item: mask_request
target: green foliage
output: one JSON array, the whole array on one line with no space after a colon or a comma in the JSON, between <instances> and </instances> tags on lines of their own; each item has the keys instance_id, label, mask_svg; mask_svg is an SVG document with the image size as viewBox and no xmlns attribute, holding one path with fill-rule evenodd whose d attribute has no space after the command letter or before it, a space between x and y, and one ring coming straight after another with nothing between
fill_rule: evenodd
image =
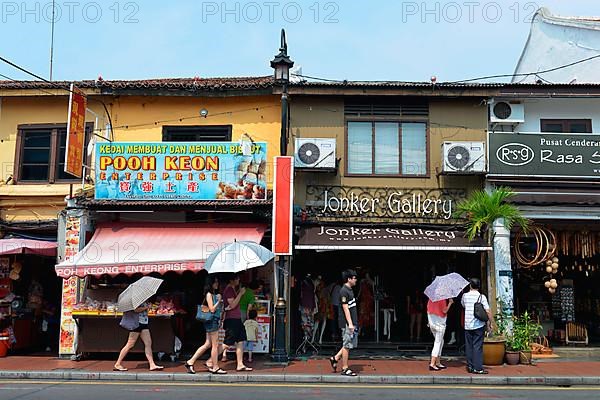
<instances>
[{"instance_id":1,"label":"green foliage","mask_svg":"<svg viewBox=\"0 0 600 400\"><path fill-rule=\"evenodd\" d=\"M542 328L540 324L533 320L527 311L520 316L512 316L512 331L506 334L506 347L507 351L527 351L531 350L531 345L534 340L539 334Z\"/></svg>"},{"instance_id":2,"label":"green foliage","mask_svg":"<svg viewBox=\"0 0 600 400\"><path fill-rule=\"evenodd\" d=\"M504 220L504 226L510 230L514 224L519 225L522 229L527 230L529 221L523 216L518 208L511 204L507 203L507 200L514 196L514 192L509 188L505 187L494 188L490 193L484 190L473 191L468 198L458 204L456 215L458 217L466 217L467 221L467 237L471 240L488 230L495 220L500 218Z\"/></svg>"}]
</instances>

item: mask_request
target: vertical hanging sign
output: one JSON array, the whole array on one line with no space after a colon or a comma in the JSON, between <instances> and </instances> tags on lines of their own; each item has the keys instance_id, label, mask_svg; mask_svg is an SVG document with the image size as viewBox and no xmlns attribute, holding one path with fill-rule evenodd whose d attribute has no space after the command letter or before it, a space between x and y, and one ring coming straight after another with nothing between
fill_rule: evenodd
<instances>
[{"instance_id":1,"label":"vertical hanging sign","mask_svg":"<svg viewBox=\"0 0 600 400\"><path fill-rule=\"evenodd\" d=\"M87 99L83 93L72 84L70 85L70 95L68 115L67 133L65 157L64 172L68 173L79 178L82 178L83 162L83 155L85 143L85 119L87 103Z\"/></svg>"},{"instance_id":2,"label":"vertical hanging sign","mask_svg":"<svg viewBox=\"0 0 600 400\"><path fill-rule=\"evenodd\" d=\"M293 189L294 161L293 157L285 156L276 156L274 161L273 208L273 221L272 238L273 236L272 251L277 255L292 255L293 223Z\"/></svg>"}]
</instances>

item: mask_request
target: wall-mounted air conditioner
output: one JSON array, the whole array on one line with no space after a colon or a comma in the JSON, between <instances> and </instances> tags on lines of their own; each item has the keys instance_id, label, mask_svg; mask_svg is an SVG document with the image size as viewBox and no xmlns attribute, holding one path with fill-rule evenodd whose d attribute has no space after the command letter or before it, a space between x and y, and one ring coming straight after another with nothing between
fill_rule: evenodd
<instances>
[{"instance_id":1,"label":"wall-mounted air conditioner","mask_svg":"<svg viewBox=\"0 0 600 400\"><path fill-rule=\"evenodd\" d=\"M297 138L295 144L295 168L318 169L336 169L336 139L324 138Z\"/></svg>"},{"instance_id":2,"label":"wall-mounted air conditioner","mask_svg":"<svg viewBox=\"0 0 600 400\"><path fill-rule=\"evenodd\" d=\"M442 145L443 172L448 173L461 174L486 173L486 155L484 142L444 142Z\"/></svg>"},{"instance_id":3,"label":"wall-mounted air conditioner","mask_svg":"<svg viewBox=\"0 0 600 400\"><path fill-rule=\"evenodd\" d=\"M490 101L489 108L490 122L497 124L510 124L525 123L524 106L522 103L499 100Z\"/></svg>"}]
</instances>

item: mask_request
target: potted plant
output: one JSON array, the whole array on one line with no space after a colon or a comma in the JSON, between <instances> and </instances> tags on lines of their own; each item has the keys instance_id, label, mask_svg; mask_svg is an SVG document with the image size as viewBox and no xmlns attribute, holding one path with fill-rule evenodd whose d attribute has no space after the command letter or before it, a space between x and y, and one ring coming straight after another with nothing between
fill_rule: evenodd
<instances>
[{"instance_id":1,"label":"potted plant","mask_svg":"<svg viewBox=\"0 0 600 400\"><path fill-rule=\"evenodd\" d=\"M536 337L538 336L541 329L541 325L532 319L526 310L521 316L513 316L512 321L512 327L511 332L506 335L506 351L507 363L511 365L516 365L519 361L524 364L531 364L531 345Z\"/></svg>"},{"instance_id":2,"label":"potted plant","mask_svg":"<svg viewBox=\"0 0 600 400\"><path fill-rule=\"evenodd\" d=\"M493 331L489 333L484 337L483 352L483 363L486 365L502 365L504 361L505 351L506 334L511 316L507 309L503 305L502 301L498 298L499 310L500 310L495 316L495 320L496 324Z\"/></svg>"}]
</instances>

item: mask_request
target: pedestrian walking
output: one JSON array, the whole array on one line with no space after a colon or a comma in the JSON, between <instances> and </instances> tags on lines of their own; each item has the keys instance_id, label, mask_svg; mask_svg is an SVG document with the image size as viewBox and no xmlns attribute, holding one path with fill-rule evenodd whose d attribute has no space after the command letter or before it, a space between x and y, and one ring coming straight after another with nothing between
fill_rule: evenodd
<instances>
[{"instance_id":1,"label":"pedestrian walking","mask_svg":"<svg viewBox=\"0 0 600 400\"><path fill-rule=\"evenodd\" d=\"M120 325L129 331L128 339L125 345L121 350L114 366L113 370L118 371L125 371L129 370L121 364L129 351L133 348L140 337L144 345L144 352L149 364L150 371L157 371L165 368L154 363L152 348L152 341L149 326L148 314L149 304L144 303L133 310L124 312Z\"/></svg>"},{"instance_id":2,"label":"pedestrian walking","mask_svg":"<svg viewBox=\"0 0 600 400\"><path fill-rule=\"evenodd\" d=\"M347 376L357 376L356 372L352 371L349 367L348 363L350 350L356 348L358 343L358 337L357 333L358 329L358 317L356 300L352 289L357 283L357 274L355 270L347 269L342 274L343 285L340 291L340 301L339 324L342 328L342 346L338 353L330 358L330 362L334 372L336 372L338 363L341 359L342 363L342 375Z\"/></svg>"},{"instance_id":3,"label":"pedestrian walking","mask_svg":"<svg viewBox=\"0 0 600 400\"><path fill-rule=\"evenodd\" d=\"M446 320L448 311L453 303L453 299L435 301L429 300L427 304L427 311L428 325L434 337L434 345L431 354L431 358L429 366L429 370L434 371L442 370L448 368L441 363L441 357L444 340L444 336L446 328Z\"/></svg>"},{"instance_id":4,"label":"pedestrian walking","mask_svg":"<svg viewBox=\"0 0 600 400\"><path fill-rule=\"evenodd\" d=\"M493 325L493 318L486 296L480 293L480 280L476 278L471 278L469 282L469 291L462 296L461 303L464 308L465 349L467 360L467 372L477 374L486 374L489 372L483 369L483 343L486 324L489 330ZM477 317L475 312L476 308L481 308L477 303L481 304L487 316L487 321L480 319L485 317L481 315Z\"/></svg>"},{"instance_id":5,"label":"pedestrian walking","mask_svg":"<svg viewBox=\"0 0 600 400\"><path fill-rule=\"evenodd\" d=\"M210 358L206 365L209 371L213 374L226 374L227 372L220 368L218 362L219 355L222 349L219 345L218 333L221 322L222 312L223 306L220 293L218 295L219 283L217 277L213 275L209 275L206 280L204 289L203 304L207 306L213 317L209 320L204 322L204 326L206 333L206 340L204 344L198 348L192 357L183 364L188 373L195 374L194 365L198 358L202 356L209 348L211 349Z\"/></svg>"},{"instance_id":6,"label":"pedestrian walking","mask_svg":"<svg viewBox=\"0 0 600 400\"><path fill-rule=\"evenodd\" d=\"M247 372L252 371L252 368L245 366L243 362L243 346L246 339L246 334L244 326L241 319L241 312L239 303L241 298L245 292L244 288L237 290L240 280L239 275L232 275L227 286L223 292L223 296L225 308L225 315L224 324L225 334L224 343L228 348L235 347L237 365L236 370L240 372L245 371Z\"/></svg>"}]
</instances>

